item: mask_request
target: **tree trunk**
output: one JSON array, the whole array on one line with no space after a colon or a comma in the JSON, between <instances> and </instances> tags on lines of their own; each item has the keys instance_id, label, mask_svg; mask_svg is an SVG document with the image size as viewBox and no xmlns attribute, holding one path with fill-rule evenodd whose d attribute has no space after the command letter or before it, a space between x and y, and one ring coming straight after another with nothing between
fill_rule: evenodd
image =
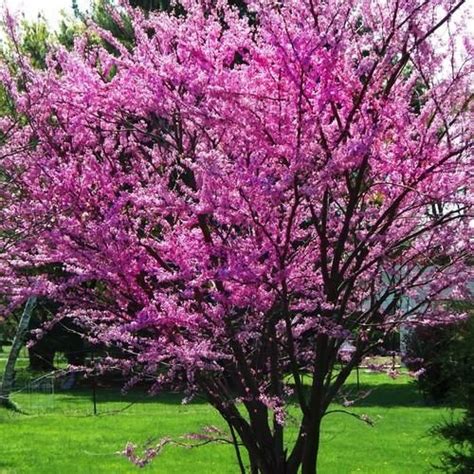
<instances>
[{"instance_id":1,"label":"tree trunk","mask_svg":"<svg viewBox=\"0 0 474 474\"><path fill-rule=\"evenodd\" d=\"M0 389L0 405L9 408L13 408L14 406L10 400L10 394L13 387L15 374L15 366L21 349L25 341L32 313L36 305L36 297L30 297L26 304L19 323L11 348L7 361Z\"/></svg>"},{"instance_id":2,"label":"tree trunk","mask_svg":"<svg viewBox=\"0 0 474 474\"><path fill-rule=\"evenodd\" d=\"M321 416L319 416L310 427L307 432L304 449L302 463L302 474L317 474L317 462L319 450L320 443L321 423Z\"/></svg>"}]
</instances>

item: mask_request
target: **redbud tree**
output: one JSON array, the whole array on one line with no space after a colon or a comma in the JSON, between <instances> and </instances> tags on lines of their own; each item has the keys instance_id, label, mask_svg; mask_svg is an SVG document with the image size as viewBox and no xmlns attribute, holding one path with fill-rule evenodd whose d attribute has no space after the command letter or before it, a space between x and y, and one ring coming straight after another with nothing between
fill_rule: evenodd
<instances>
[{"instance_id":1,"label":"redbud tree","mask_svg":"<svg viewBox=\"0 0 474 474\"><path fill-rule=\"evenodd\" d=\"M2 85L14 111L1 119L1 224L0 287L10 306L22 304L29 295L44 296L62 303L62 312L87 325L104 345L122 349L105 361L129 373L131 383L140 378L153 379L153 390L182 389L190 396L201 393L225 420L249 459L251 473L316 473L322 419L354 367L401 325L440 324L454 318L439 302L447 296L462 297L469 274L467 258L472 242L471 150L472 46L463 34L463 1L443 0L293 0L248 2L246 13L223 1L183 1L175 11L145 14L123 4L133 26L134 46L125 46L93 23L70 51L58 46L50 51L43 71L34 70L19 53L14 67L1 69ZM348 340L354 347L341 370L336 363L341 345ZM299 424L293 439L284 435L289 408ZM19 43L13 20L6 19L13 45Z\"/></svg>"}]
</instances>

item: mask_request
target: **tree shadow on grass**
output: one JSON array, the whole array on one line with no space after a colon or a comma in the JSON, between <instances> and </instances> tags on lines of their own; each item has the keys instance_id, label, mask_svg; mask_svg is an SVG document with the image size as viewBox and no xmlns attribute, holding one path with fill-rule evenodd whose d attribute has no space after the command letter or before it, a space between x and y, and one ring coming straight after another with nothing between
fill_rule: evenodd
<instances>
[{"instance_id":1,"label":"tree shadow on grass","mask_svg":"<svg viewBox=\"0 0 474 474\"><path fill-rule=\"evenodd\" d=\"M434 406L423 398L415 383L396 384L388 382L375 384L361 383L359 388L356 383L346 383L341 393L349 400L355 400L354 406L361 407L377 406L386 407L432 407ZM98 404L111 403L127 403L150 404L183 405L184 393L164 392L154 395L149 394L145 389L135 389L124 393L118 388L108 388L97 387L96 392L96 399ZM93 387L80 387L80 388L64 391L57 391L54 395L56 401L72 406L80 406L93 399ZM203 396L197 396L190 401L189 405L202 405L208 403ZM365 392L370 392L368 396L362 397Z\"/></svg>"},{"instance_id":2,"label":"tree shadow on grass","mask_svg":"<svg viewBox=\"0 0 474 474\"><path fill-rule=\"evenodd\" d=\"M16 467L14 463L8 463L0 459L0 472L7 472L5 473L12 472L18 472L13 470Z\"/></svg>"},{"instance_id":3,"label":"tree shadow on grass","mask_svg":"<svg viewBox=\"0 0 474 474\"><path fill-rule=\"evenodd\" d=\"M417 407L421 408L446 407L446 405L435 405L424 399L415 382L411 381L404 383L395 383L387 380L387 383L367 383L362 376L360 386L352 381L344 385L341 395L335 403L342 402L343 398L354 401L352 406L357 407ZM143 388L135 388L127 392L123 393L119 387L100 387L96 387L96 400L100 411L109 403L110 409L120 411L121 407L130 404L155 404L181 406L185 397L183 393L165 392L155 395L151 395ZM88 387L84 385L73 389L57 391L54 395L55 405L53 412L57 410L82 410L93 403L93 386ZM208 403L203 396L196 396L188 405L201 406ZM41 398L41 394L30 394ZM454 404L449 404L450 408L455 408ZM367 392L368 396L362 396Z\"/></svg>"},{"instance_id":4,"label":"tree shadow on grass","mask_svg":"<svg viewBox=\"0 0 474 474\"><path fill-rule=\"evenodd\" d=\"M144 389L136 389L123 393L120 388L108 388L96 387L96 399L98 403L138 403L142 404L155 403L175 405L182 405L185 397L184 393L169 392L165 392L154 395L150 394ZM54 397L59 403L63 402L68 405L83 405L85 401L91 401L94 396L92 387L81 387L77 389L55 391ZM201 405L207 403L203 397L197 396L188 403L191 405ZM41 394L36 395L41 397Z\"/></svg>"},{"instance_id":5,"label":"tree shadow on grass","mask_svg":"<svg viewBox=\"0 0 474 474\"><path fill-rule=\"evenodd\" d=\"M349 400L355 400L354 407L369 407L376 406L389 408L390 407L399 407L442 408L448 405L434 404L425 399L414 381L413 382L401 384L385 383L373 385L361 383L359 387L354 383L349 383L344 386L343 392ZM357 394L362 394L370 392L365 398ZM453 403L448 406L454 408Z\"/></svg>"}]
</instances>

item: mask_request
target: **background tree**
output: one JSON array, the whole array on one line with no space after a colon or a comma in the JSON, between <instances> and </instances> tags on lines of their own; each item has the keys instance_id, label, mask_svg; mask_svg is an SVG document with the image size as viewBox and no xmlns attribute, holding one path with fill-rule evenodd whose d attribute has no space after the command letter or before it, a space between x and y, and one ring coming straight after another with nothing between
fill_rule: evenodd
<instances>
[{"instance_id":1,"label":"background tree","mask_svg":"<svg viewBox=\"0 0 474 474\"><path fill-rule=\"evenodd\" d=\"M22 313L16 333L12 343L12 346L8 356L0 387L0 406L16 409L16 405L10 400L10 394L13 388L15 377L15 367L20 351L24 344L28 333L28 328L32 314L36 305L36 297L31 297L28 300Z\"/></svg>"},{"instance_id":2,"label":"background tree","mask_svg":"<svg viewBox=\"0 0 474 474\"><path fill-rule=\"evenodd\" d=\"M450 400L458 401L460 395L459 390L463 390L465 386L464 382L468 380L465 375L466 366L473 362L472 355L467 349L473 343L472 318L472 303L464 301L457 301L453 302L446 302L454 311L469 312L469 317L464 321L456 321L451 324L438 327L419 327L412 330L407 338L407 351L403 361L409 370L413 372L418 372L417 383L426 400L436 403L444 403Z\"/></svg>"},{"instance_id":3,"label":"background tree","mask_svg":"<svg viewBox=\"0 0 474 474\"><path fill-rule=\"evenodd\" d=\"M16 45L7 43L1 54L4 61L13 68L17 67L10 56L16 47L27 57L31 65L37 69L46 69L46 57L49 50L59 43L70 49L73 45L75 39L83 33L90 16L94 22L109 31L119 40L130 47L134 40L130 20L126 14L121 14L119 22L115 21L112 12L115 7L114 2L107 0L99 0L91 3L92 14L88 14L80 11L77 4L73 2L74 18L64 16L58 32L51 32L46 21L40 14L36 21L21 21L20 25L21 33L21 41ZM23 344L29 339L32 344L28 351L30 362L29 368L34 371L50 371L54 369L54 357L57 352L64 352L68 361L76 365L84 361L85 353L84 343L80 336L82 330L67 318L55 324L50 325L49 331L37 342L27 334L32 330L38 330L54 317L55 309L58 305L46 299L42 299L37 306L36 311L27 318L27 329L24 328L25 320L23 310L17 316L17 328L22 335L15 338ZM1 115L15 117L14 105L4 88L0 92ZM134 6L141 8L146 11L154 9L166 9L170 8L169 2L153 1L135 2ZM10 335L13 340L16 331L10 323L8 329L3 322L4 330L1 334L0 343ZM91 43L97 42L98 38L93 38ZM23 121L28 118L23 116ZM14 363L9 365L14 368Z\"/></svg>"},{"instance_id":4,"label":"background tree","mask_svg":"<svg viewBox=\"0 0 474 474\"><path fill-rule=\"evenodd\" d=\"M430 359L431 364L439 364L442 368L443 376L449 376L448 390L445 396L463 410L462 414L457 414L434 428L434 433L448 441L451 448L444 453L441 463L438 467L444 472L454 474L468 474L474 470L474 375L472 369L474 362L474 304L470 302L454 302L453 306L459 311L468 311L470 316L458 329L454 334L452 330L448 332L449 337L444 337L444 346L440 348L438 353Z\"/></svg>"},{"instance_id":5,"label":"background tree","mask_svg":"<svg viewBox=\"0 0 474 474\"><path fill-rule=\"evenodd\" d=\"M225 2L182 2L186 15L124 9L133 29L134 43L126 46L100 25L91 25L72 51L59 47L46 57L47 71L36 71L18 54L18 74L5 69L1 77L18 110L29 119L22 123L3 120L2 167L15 177L4 188L0 219L4 234L17 227L25 237L0 255L0 284L12 307L33 293L62 303L63 312L87 324L104 344L119 347L126 356L108 359L134 379L153 378L155 391L171 387L202 394L218 410L247 451L252 473L315 473L322 420L336 395L358 362L401 325L437 325L458 317L435 303L446 296L465 297L470 271L465 259L471 250L472 201L467 192L472 175L470 114L472 55L463 53L461 43L438 35L465 2L303 2L295 0L276 4L253 2L251 19ZM289 406L298 411L299 433L292 444L283 434ZM350 339L355 349L342 370L335 369L339 348ZM24 268L59 265L63 276L25 272ZM114 49L89 41L92 34L100 37ZM16 30L11 19L7 23L14 43Z\"/></svg>"},{"instance_id":6,"label":"background tree","mask_svg":"<svg viewBox=\"0 0 474 474\"><path fill-rule=\"evenodd\" d=\"M84 342L79 335L79 328L66 318L57 324L53 324L48 332L39 343L34 344L35 338L30 336L31 330L38 329L54 317L55 309L58 305L42 297L35 304L35 311L16 311L15 317L2 323L4 330L4 336L15 342L8 357L8 362L4 377L8 382L10 392L13 381L15 364L22 346L29 341L33 344L28 351L30 361L29 368L34 371L49 371L54 369L54 357L57 352L64 352L69 362L76 364L85 359ZM37 20L32 22L24 20L20 22L21 40L18 44L6 44L1 53L4 63L14 70L18 67L12 58L16 47L27 58L32 67L36 69L45 69L47 52L59 41L66 46L71 46L72 42L67 41L65 34L66 28L69 34L77 35L80 30L77 23L73 24L65 18L62 24L61 33L57 35L49 29L46 21L42 16L38 16ZM2 87L0 99L0 115L25 124L27 116L18 114L13 100L6 90ZM13 229L9 229L8 238L3 240L7 245L12 239L21 238ZM0 178L5 182L9 182L10 176L3 169L4 173ZM42 268L54 275L54 268Z\"/></svg>"},{"instance_id":7,"label":"background tree","mask_svg":"<svg viewBox=\"0 0 474 474\"><path fill-rule=\"evenodd\" d=\"M52 301L43 298L39 301L28 328L31 334L28 339L30 343L28 348L29 364L29 369L34 371L45 372L49 372L55 370L55 357L57 353L63 353L65 358L68 363L74 366L80 366L85 364L86 357L90 351L87 347L85 339L88 334L72 320L66 316L59 321L55 320L55 316L59 310L59 305Z\"/></svg>"}]
</instances>

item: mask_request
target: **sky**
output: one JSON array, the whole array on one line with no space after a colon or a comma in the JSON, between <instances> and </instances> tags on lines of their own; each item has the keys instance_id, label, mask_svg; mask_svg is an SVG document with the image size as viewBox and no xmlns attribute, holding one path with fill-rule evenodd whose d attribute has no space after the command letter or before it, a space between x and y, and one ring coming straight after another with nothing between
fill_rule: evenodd
<instances>
[{"instance_id":1,"label":"sky","mask_svg":"<svg viewBox=\"0 0 474 474\"><path fill-rule=\"evenodd\" d=\"M5 3L12 13L16 12L20 12L24 13L26 18L34 21L41 12L52 28L56 28L59 24L61 17L60 11L63 10L68 14L72 15L72 0L0 0L0 5ZM90 3L90 0L76 0L80 10L86 10Z\"/></svg>"}]
</instances>

